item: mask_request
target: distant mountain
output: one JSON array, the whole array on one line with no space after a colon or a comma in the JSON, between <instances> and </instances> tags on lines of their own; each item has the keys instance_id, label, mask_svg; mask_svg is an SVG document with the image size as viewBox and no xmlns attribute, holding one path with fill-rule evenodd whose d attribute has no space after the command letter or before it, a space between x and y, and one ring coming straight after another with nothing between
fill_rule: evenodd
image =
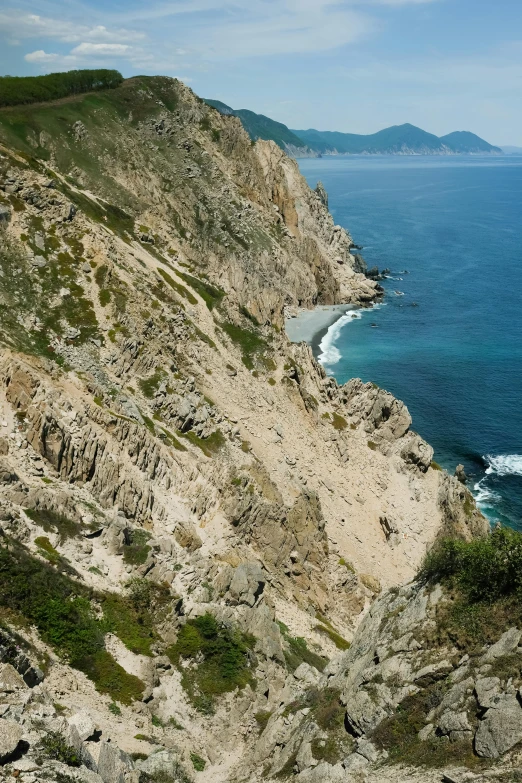
<instances>
[{"instance_id":1,"label":"distant mountain","mask_svg":"<svg viewBox=\"0 0 522 783\"><path fill-rule=\"evenodd\" d=\"M502 153L501 149L490 144L473 133L466 131L457 131L440 138L409 123L390 127L373 134L365 135L311 129L305 130L292 130L285 125L266 116L246 109L234 109L221 101L205 98L206 103L225 115L233 115L239 117L252 140L262 139L274 141L283 149L295 157L313 157L323 154L383 154L406 155L439 155L485 153Z\"/></svg>"},{"instance_id":2,"label":"distant mountain","mask_svg":"<svg viewBox=\"0 0 522 783\"><path fill-rule=\"evenodd\" d=\"M440 138L441 142L457 153L502 153L501 148L492 145L471 132L465 131L455 131Z\"/></svg>"},{"instance_id":3,"label":"distant mountain","mask_svg":"<svg viewBox=\"0 0 522 783\"><path fill-rule=\"evenodd\" d=\"M314 130L296 130L292 132L310 147L324 154L429 154L482 153L501 153L500 148L491 145L471 132L455 132L440 138L408 123L402 125L389 127L374 134L366 135Z\"/></svg>"},{"instance_id":4,"label":"distant mountain","mask_svg":"<svg viewBox=\"0 0 522 783\"><path fill-rule=\"evenodd\" d=\"M519 147L511 145L501 145L502 152L509 155L522 155L522 147Z\"/></svg>"},{"instance_id":5,"label":"distant mountain","mask_svg":"<svg viewBox=\"0 0 522 783\"><path fill-rule=\"evenodd\" d=\"M246 109L236 110L220 101L211 99L205 99L206 103L225 115L233 115L240 118L245 129L253 140L261 139L274 141L283 149L298 157L305 156L314 156L314 152L309 150L305 142L289 130L287 126L264 115L255 113Z\"/></svg>"}]
</instances>

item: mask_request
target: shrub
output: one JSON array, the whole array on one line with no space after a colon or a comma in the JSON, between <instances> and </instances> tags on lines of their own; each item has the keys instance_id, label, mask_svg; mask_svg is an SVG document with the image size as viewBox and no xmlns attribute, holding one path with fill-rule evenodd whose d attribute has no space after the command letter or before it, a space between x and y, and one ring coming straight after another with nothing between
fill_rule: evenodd
<instances>
[{"instance_id":1,"label":"shrub","mask_svg":"<svg viewBox=\"0 0 522 783\"><path fill-rule=\"evenodd\" d=\"M188 291L185 287L173 280L173 279L166 271L161 268L157 268L159 273L172 289L176 291L181 297L185 299L191 304L195 305L197 304L197 300L190 291Z\"/></svg>"},{"instance_id":2,"label":"shrub","mask_svg":"<svg viewBox=\"0 0 522 783\"><path fill-rule=\"evenodd\" d=\"M50 731L42 738L38 746L38 750L49 759L58 761L72 767L77 767L81 766L81 760L79 755L75 748L69 745L63 735L56 731Z\"/></svg>"},{"instance_id":3,"label":"shrub","mask_svg":"<svg viewBox=\"0 0 522 783\"><path fill-rule=\"evenodd\" d=\"M208 613L202 616L188 620L180 630L177 642L166 651L173 664L179 667L182 673L182 683L191 700L199 710L207 713L212 711L212 703L215 696L243 687L253 681L250 669L250 652L255 642L254 638L219 623L212 614ZM192 663L189 667L181 665L183 661Z\"/></svg>"},{"instance_id":4,"label":"shrub","mask_svg":"<svg viewBox=\"0 0 522 783\"><path fill-rule=\"evenodd\" d=\"M347 428L348 424L345 418L341 415L333 411L332 418L332 425L336 430L341 431Z\"/></svg>"},{"instance_id":5,"label":"shrub","mask_svg":"<svg viewBox=\"0 0 522 783\"><path fill-rule=\"evenodd\" d=\"M522 598L522 534L514 530L498 526L486 537L467 542L449 539L444 540L435 545L427 555L420 570L419 576L423 579L429 581L441 580L453 583L460 587L471 602L483 601L491 603L505 596L516 595Z\"/></svg>"},{"instance_id":6,"label":"shrub","mask_svg":"<svg viewBox=\"0 0 522 783\"><path fill-rule=\"evenodd\" d=\"M80 523L74 521L63 515L48 509L35 508L31 509L25 509L25 513L38 525L46 532L55 532L59 534L62 542L67 539L76 537L80 534L82 527Z\"/></svg>"},{"instance_id":7,"label":"shrub","mask_svg":"<svg viewBox=\"0 0 522 783\"><path fill-rule=\"evenodd\" d=\"M206 763L204 759L196 753L191 752L190 756L193 766L196 771L202 771L205 769Z\"/></svg>"},{"instance_id":8,"label":"shrub","mask_svg":"<svg viewBox=\"0 0 522 783\"><path fill-rule=\"evenodd\" d=\"M130 565L141 565L145 563L151 548L146 544L151 535L146 531L137 529L130 532L129 537L129 543L124 545L123 554L124 562Z\"/></svg>"},{"instance_id":9,"label":"shrub","mask_svg":"<svg viewBox=\"0 0 522 783\"><path fill-rule=\"evenodd\" d=\"M156 369L153 375L146 379L139 379L138 384L144 396L150 399L154 396L163 380L167 377L164 371L160 369Z\"/></svg>"}]
</instances>

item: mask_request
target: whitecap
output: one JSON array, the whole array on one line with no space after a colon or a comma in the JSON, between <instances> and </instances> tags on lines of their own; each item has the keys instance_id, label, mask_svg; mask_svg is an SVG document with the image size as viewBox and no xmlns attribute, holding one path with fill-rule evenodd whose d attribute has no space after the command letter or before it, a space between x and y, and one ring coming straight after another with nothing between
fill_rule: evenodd
<instances>
[{"instance_id":1,"label":"whitecap","mask_svg":"<svg viewBox=\"0 0 522 783\"><path fill-rule=\"evenodd\" d=\"M362 317L360 311L349 311L336 321L328 330L321 341L319 347L321 352L318 358L321 363L325 365L332 365L338 363L341 358L341 354L336 345L344 326L352 321Z\"/></svg>"},{"instance_id":2,"label":"whitecap","mask_svg":"<svg viewBox=\"0 0 522 783\"><path fill-rule=\"evenodd\" d=\"M484 458L488 465L485 471L487 475L495 474L500 476L515 475L522 476L522 455L514 454L509 455L496 455L498 456L486 455Z\"/></svg>"}]
</instances>

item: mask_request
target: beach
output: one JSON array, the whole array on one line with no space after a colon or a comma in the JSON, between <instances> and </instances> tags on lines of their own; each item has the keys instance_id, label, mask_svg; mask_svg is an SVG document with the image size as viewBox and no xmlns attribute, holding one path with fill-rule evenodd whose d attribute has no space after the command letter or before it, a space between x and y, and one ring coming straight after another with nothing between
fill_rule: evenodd
<instances>
[{"instance_id":1,"label":"beach","mask_svg":"<svg viewBox=\"0 0 522 783\"><path fill-rule=\"evenodd\" d=\"M297 316L286 319L285 324L286 335L292 343L306 342L311 345L314 354L317 358L321 353L321 343L333 325L349 312L353 312L358 309L355 305L348 304L320 305L311 310L301 310Z\"/></svg>"}]
</instances>

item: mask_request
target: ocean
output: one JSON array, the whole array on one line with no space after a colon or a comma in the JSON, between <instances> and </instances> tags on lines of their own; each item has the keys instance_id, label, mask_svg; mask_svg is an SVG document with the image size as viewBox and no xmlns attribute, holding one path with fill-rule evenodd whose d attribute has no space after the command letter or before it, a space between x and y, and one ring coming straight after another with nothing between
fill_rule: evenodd
<instances>
[{"instance_id":1,"label":"ocean","mask_svg":"<svg viewBox=\"0 0 522 783\"><path fill-rule=\"evenodd\" d=\"M406 403L413 418L413 428L435 447L434 459L451 473L462 462L479 506L488 518L522 530L522 157L503 156L421 157L353 157L299 160L300 169L313 188L320 179L328 192L330 209L336 222L350 231L369 267L390 268L389 277L382 283L387 292L381 306L348 314L331 326L316 351L327 372L342 383L355 376L378 384Z\"/></svg>"}]
</instances>

